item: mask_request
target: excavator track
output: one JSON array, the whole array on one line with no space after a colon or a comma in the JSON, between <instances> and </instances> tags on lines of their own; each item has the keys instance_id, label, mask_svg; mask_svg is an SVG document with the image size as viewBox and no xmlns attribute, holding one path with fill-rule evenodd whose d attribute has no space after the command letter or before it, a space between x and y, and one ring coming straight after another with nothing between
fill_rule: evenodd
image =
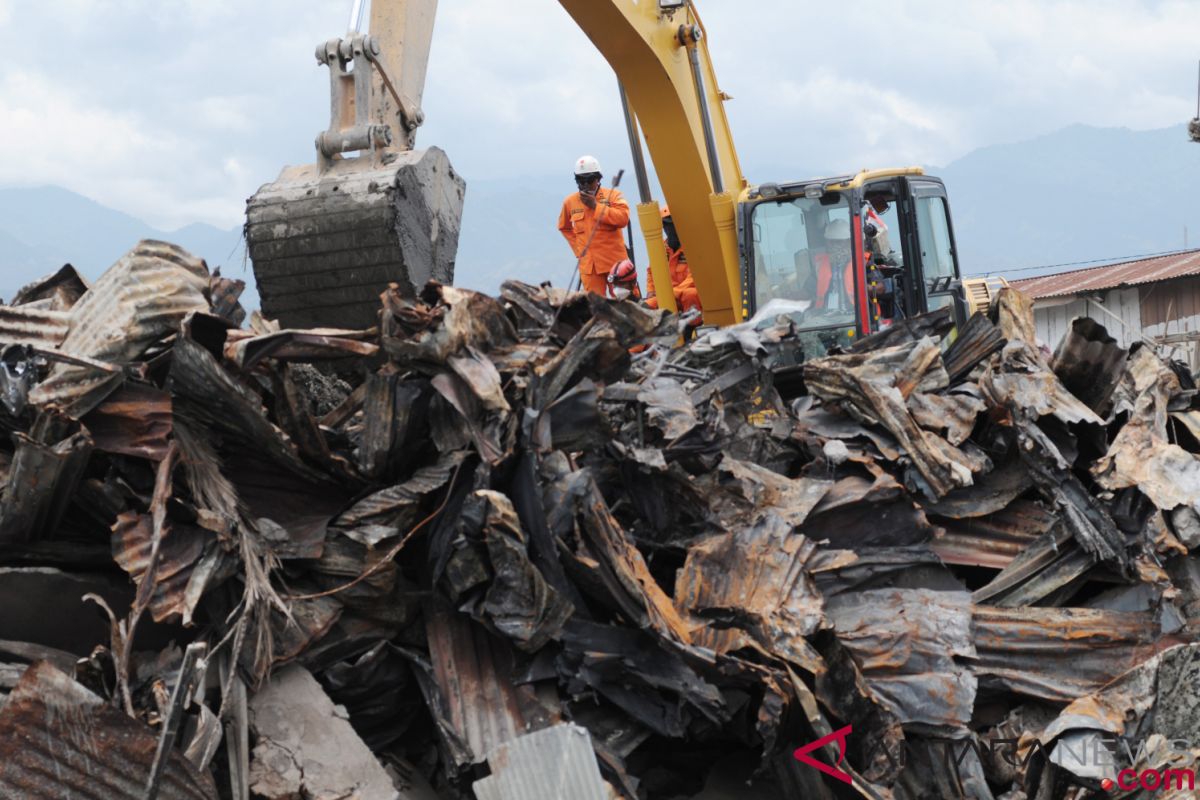
<instances>
[{"instance_id":1,"label":"excavator track","mask_svg":"<svg viewBox=\"0 0 1200 800\"><path fill-rule=\"evenodd\" d=\"M376 324L380 294L393 282L406 294L414 295L431 279L452 282L466 185L439 148L388 154L395 159L382 168L371 168L365 159L348 159L321 173L315 165L286 168L276 181L262 187L248 202L245 235L261 298L263 313L288 328L329 326L334 320L339 327L369 327Z\"/></svg>"}]
</instances>

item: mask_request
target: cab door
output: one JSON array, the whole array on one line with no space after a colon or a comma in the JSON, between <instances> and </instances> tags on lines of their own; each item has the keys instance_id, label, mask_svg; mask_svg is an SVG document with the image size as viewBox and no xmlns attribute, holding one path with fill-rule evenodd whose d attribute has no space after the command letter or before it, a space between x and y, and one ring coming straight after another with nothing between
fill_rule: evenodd
<instances>
[{"instance_id":1,"label":"cab door","mask_svg":"<svg viewBox=\"0 0 1200 800\"><path fill-rule=\"evenodd\" d=\"M961 274L953 232L949 205L944 185L939 182L922 180L909 180L908 204L909 232L906 243L910 248L916 273L913 277L914 301L924 311L932 311L952 305L955 319L959 324L965 321L965 308L961 296Z\"/></svg>"}]
</instances>

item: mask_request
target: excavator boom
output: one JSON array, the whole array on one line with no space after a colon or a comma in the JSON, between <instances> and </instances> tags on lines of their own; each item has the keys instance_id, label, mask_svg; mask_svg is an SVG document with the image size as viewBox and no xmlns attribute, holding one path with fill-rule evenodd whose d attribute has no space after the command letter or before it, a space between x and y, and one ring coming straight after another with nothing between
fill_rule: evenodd
<instances>
[{"instance_id":1,"label":"excavator boom","mask_svg":"<svg viewBox=\"0 0 1200 800\"><path fill-rule=\"evenodd\" d=\"M634 114L644 133L654 166L681 239L686 243L689 266L703 302L706 321L722 325L739 321L744 311L736 229L736 202L745 185L723 104L725 96L718 87L701 22L691 2L651 2L632 0L560 0L561 4L611 65L627 95ZM652 260L662 249L657 203L638 209ZM655 275L656 285L670 286L669 277Z\"/></svg>"}]
</instances>

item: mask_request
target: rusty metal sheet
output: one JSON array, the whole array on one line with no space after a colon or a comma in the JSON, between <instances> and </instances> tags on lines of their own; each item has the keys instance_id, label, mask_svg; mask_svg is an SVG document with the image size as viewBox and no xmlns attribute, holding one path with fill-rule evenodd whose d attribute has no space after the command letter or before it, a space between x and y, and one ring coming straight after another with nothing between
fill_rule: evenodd
<instances>
[{"instance_id":1,"label":"rusty metal sheet","mask_svg":"<svg viewBox=\"0 0 1200 800\"><path fill-rule=\"evenodd\" d=\"M894 438L886 432L864 426L846 415L833 413L827 408L817 407L803 411L798 416L796 427L797 436L802 437L806 434L811 434L827 439L850 440L867 438L887 461L899 461L902 455Z\"/></svg>"},{"instance_id":2,"label":"rusty metal sheet","mask_svg":"<svg viewBox=\"0 0 1200 800\"><path fill-rule=\"evenodd\" d=\"M936 502L924 505L925 510L932 515L956 519L965 519L990 515L1005 509L1019 497L1033 487L1033 478L1019 460L1013 459L994 470L977 478L973 486L955 490Z\"/></svg>"},{"instance_id":3,"label":"rusty metal sheet","mask_svg":"<svg viewBox=\"0 0 1200 800\"><path fill-rule=\"evenodd\" d=\"M426 512L421 504L426 497L446 486L467 460L467 453L454 452L442 456L437 463L417 470L411 479L395 486L374 493L360 500L337 517L332 524L341 528L352 528L367 524L386 525L407 532Z\"/></svg>"},{"instance_id":4,"label":"rusty metal sheet","mask_svg":"<svg viewBox=\"0 0 1200 800\"><path fill-rule=\"evenodd\" d=\"M564 629L563 652L557 661L558 674L566 681L567 696L586 697L594 691L646 727L662 736L681 738L696 724L706 729L711 725L721 726L729 723L732 709L717 685L706 679L706 674L713 671L712 657L703 650L668 643L652 633L625 626L599 624L576 617Z\"/></svg>"},{"instance_id":5,"label":"rusty metal sheet","mask_svg":"<svg viewBox=\"0 0 1200 800\"><path fill-rule=\"evenodd\" d=\"M585 377L606 384L618 381L627 371L631 363L627 345L623 343L615 330L610 324L593 320L587 323L555 356L535 368L529 401L529 405L538 410L544 409L559 398L572 384Z\"/></svg>"},{"instance_id":6,"label":"rusty metal sheet","mask_svg":"<svg viewBox=\"0 0 1200 800\"><path fill-rule=\"evenodd\" d=\"M802 526L811 514L829 507L827 496L836 487L832 481L808 477L792 479L757 464L733 458L724 458L709 479L702 479L700 488L708 497L708 504L719 525L727 531L733 531L746 526L767 512L774 512L789 525Z\"/></svg>"},{"instance_id":7,"label":"rusty metal sheet","mask_svg":"<svg viewBox=\"0 0 1200 800\"><path fill-rule=\"evenodd\" d=\"M448 356L447 363L452 371L467 384L485 408L491 411L509 412L511 408L505 396L500 374L491 360L473 347L467 346L464 353Z\"/></svg>"},{"instance_id":8,"label":"rusty metal sheet","mask_svg":"<svg viewBox=\"0 0 1200 800\"><path fill-rule=\"evenodd\" d=\"M823 596L827 599L839 594L910 582L908 575L918 574L922 584L933 585L936 575L949 576L939 557L928 545L915 545L872 547L855 550L836 550L822 547L812 555L806 566L813 576ZM957 590L963 587L951 579L938 581L938 588Z\"/></svg>"},{"instance_id":9,"label":"rusty metal sheet","mask_svg":"<svg viewBox=\"0 0 1200 800\"><path fill-rule=\"evenodd\" d=\"M649 380L642 387L637 396L638 402L644 404L647 424L660 430L667 441L678 439L692 430L699 424L695 407L690 397L678 381L662 377Z\"/></svg>"},{"instance_id":10,"label":"rusty metal sheet","mask_svg":"<svg viewBox=\"0 0 1200 800\"><path fill-rule=\"evenodd\" d=\"M460 536L469 542L481 538L486 559L471 546L458 546L446 571L450 576L464 568L464 560L479 574L486 586L472 600L458 595L456 605L493 629L519 649L531 653L537 652L551 640L560 638L563 626L574 611L572 604L547 583L530 559L525 535L511 501L502 493L481 489L468 498L461 515Z\"/></svg>"},{"instance_id":11,"label":"rusty metal sheet","mask_svg":"<svg viewBox=\"0 0 1200 800\"><path fill-rule=\"evenodd\" d=\"M439 722L443 738L452 737L457 741L446 743L459 769L484 761L488 753L526 733L553 725L560 720L560 710L542 705L532 685L516 685L513 679L513 653L505 642L488 633L484 628L442 602L433 601L425 608L425 625L432 663L432 689L430 706Z\"/></svg>"},{"instance_id":12,"label":"rusty metal sheet","mask_svg":"<svg viewBox=\"0 0 1200 800\"><path fill-rule=\"evenodd\" d=\"M824 666L819 656L806 639L822 627L824 619L822 598L805 566L817 547L803 536L793 533L794 526L770 511L755 522L729 533L699 542L690 549L684 568L679 572L673 597L677 608L694 619L693 644L724 654L741 648L746 640L752 641L771 654L815 675Z\"/></svg>"},{"instance_id":13,"label":"rusty metal sheet","mask_svg":"<svg viewBox=\"0 0 1200 800\"><path fill-rule=\"evenodd\" d=\"M1045 603L1047 598L1076 586L1097 563L1097 558L1073 540L1066 525L1057 522L1030 545L1016 555L990 582L973 593L976 602L1003 607L1018 607Z\"/></svg>"},{"instance_id":14,"label":"rusty metal sheet","mask_svg":"<svg viewBox=\"0 0 1200 800\"><path fill-rule=\"evenodd\" d=\"M954 518L933 517L932 521L943 528L943 532L932 540L931 546L946 564L1004 569L1058 521L1058 517L1036 501L1018 500L1007 504L1004 508L980 516L964 515Z\"/></svg>"},{"instance_id":15,"label":"rusty metal sheet","mask_svg":"<svg viewBox=\"0 0 1200 800\"><path fill-rule=\"evenodd\" d=\"M70 326L71 311L67 310L52 310L26 307L0 306L0 345L13 344L24 344L47 349L56 348L65 340Z\"/></svg>"},{"instance_id":16,"label":"rusty metal sheet","mask_svg":"<svg viewBox=\"0 0 1200 800\"><path fill-rule=\"evenodd\" d=\"M145 239L109 269L71 310L70 332L59 346L65 353L123 365L141 356L149 345L178 329L185 316L191 312L208 310L207 290L210 277L204 262L173 245ZM92 409L113 388L112 378L84 368L60 364L30 394L30 401L37 406L56 406L77 417Z\"/></svg>"},{"instance_id":17,"label":"rusty metal sheet","mask_svg":"<svg viewBox=\"0 0 1200 800\"><path fill-rule=\"evenodd\" d=\"M964 592L942 592L919 589L875 589L841 594L829 600L826 611L840 642L854 655L871 690L904 725L933 732L952 734L964 734L973 712L977 681L970 667L977 654L972 632L971 598Z\"/></svg>"},{"instance_id":18,"label":"rusty metal sheet","mask_svg":"<svg viewBox=\"0 0 1200 800\"><path fill-rule=\"evenodd\" d=\"M427 415L433 387L427 381L405 380L394 374L377 373L368 377L363 386L362 406L363 426L357 461L360 472L369 479L380 480L400 473L413 458L418 456L428 433Z\"/></svg>"},{"instance_id":19,"label":"rusty metal sheet","mask_svg":"<svg viewBox=\"0 0 1200 800\"><path fill-rule=\"evenodd\" d=\"M1113 440L1106 455L1093 465L1092 473L1099 485L1111 490L1135 486L1161 510L1170 511L1180 506L1189 506L1200 514L1200 457L1167 440L1167 422L1170 399L1181 391L1178 377L1164 364L1143 347L1131 357L1116 408L1129 411L1129 419Z\"/></svg>"},{"instance_id":20,"label":"rusty metal sheet","mask_svg":"<svg viewBox=\"0 0 1200 800\"><path fill-rule=\"evenodd\" d=\"M89 282L70 264L66 264L55 273L37 280L21 288L14 296L9 305L14 306L36 305L43 308L62 311L70 309L90 288Z\"/></svg>"},{"instance_id":21,"label":"rusty metal sheet","mask_svg":"<svg viewBox=\"0 0 1200 800\"><path fill-rule=\"evenodd\" d=\"M143 458L159 462L165 458L173 427L172 401L170 394L151 386L131 381L125 383L83 418L84 425L91 436L97 450Z\"/></svg>"},{"instance_id":22,"label":"rusty metal sheet","mask_svg":"<svg viewBox=\"0 0 1200 800\"><path fill-rule=\"evenodd\" d=\"M939 348L932 340L925 339L911 345L888 349L865 355L833 356L809 362L804 367L805 382L811 392L829 404L844 401L866 424L883 426L894 436L912 460L931 495L937 499L958 486L969 486L973 481L971 465L959 451L942 438L920 428L905 405L907 397L915 391L936 391L947 386L949 379L942 365Z\"/></svg>"},{"instance_id":23,"label":"rusty metal sheet","mask_svg":"<svg viewBox=\"0 0 1200 800\"><path fill-rule=\"evenodd\" d=\"M1009 343L1022 342L1032 348L1037 348L1036 327L1032 300L1030 296L1012 287L1002 287L998 293L993 308L993 315L1002 335Z\"/></svg>"},{"instance_id":24,"label":"rusty metal sheet","mask_svg":"<svg viewBox=\"0 0 1200 800\"><path fill-rule=\"evenodd\" d=\"M1099 689L1120 675L1177 642L1172 638L1162 636L1156 615L1149 613L1128 613L1076 608L1025 608L1005 609L976 605L974 615L975 641L978 657L976 670L981 687L1008 691L1053 703L1066 703Z\"/></svg>"},{"instance_id":25,"label":"rusty metal sheet","mask_svg":"<svg viewBox=\"0 0 1200 800\"><path fill-rule=\"evenodd\" d=\"M1183 252L1156 257L1122 262L1108 266L1080 269L1014 281L1012 286L1034 298L1068 296L1128 286L1140 285L1200 274L1200 250L1187 250Z\"/></svg>"},{"instance_id":26,"label":"rusty metal sheet","mask_svg":"<svg viewBox=\"0 0 1200 800\"><path fill-rule=\"evenodd\" d=\"M857 476L845 477L835 482L803 523L800 531L816 541L827 541L834 547L855 550L883 545L900 546L925 542L931 538L935 530L920 507L907 496L902 485L889 474L881 473L870 480Z\"/></svg>"},{"instance_id":27,"label":"rusty metal sheet","mask_svg":"<svg viewBox=\"0 0 1200 800\"><path fill-rule=\"evenodd\" d=\"M404 298L393 288L384 293L385 308L381 330L383 347L392 358L402 362L444 365L452 355L461 354L468 346L485 353L494 347L511 346L517 343L516 332L498 300L477 292L446 286L437 286L423 293L421 300L414 301Z\"/></svg>"},{"instance_id":28,"label":"rusty metal sheet","mask_svg":"<svg viewBox=\"0 0 1200 800\"><path fill-rule=\"evenodd\" d=\"M225 358L245 369L252 369L264 359L269 358L281 361L303 361L307 362L345 358L351 356L370 358L379 352L379 346L365 340L374 332L337 329L320 329L300 330L286 329L256 336L251 331L235 331L228 337L224 350Z\"/></svg>"},{"instance_id":29,"label":"rusty metal sheet","mask_svg":"<svg viewBox=\"0 0 1200 800\"><path fill-rule=\"evenodd\" d=\"M443 425L442 432L446 433L445 424L449 422L459 436L464 436L471 441L480 457L489 463L496 464L511 453L515 431L511 414L504 412L487 412L482 407L482 402L467 382L453 373L443 371L430 381L442 401L457 413L457 418L450 419L442 418Z\"/></svg>"},{"instance_id":30,"label":"rusty metal sheet","mask_svg":"<svg viewBox=\"0 0 1200 800\"><path fill-rule=\"evenodd\" d=\"M1126 572L1130 570L1130 558L1125 548L1125 537L1117 526L1107 508L1082 482L1071 470L1071 465L1045 433L1036 424L1020 421L1017 426L1017 450L1023 463L1030 471L1040 494L1060 513L1065 527L1084 550L1101 560L1112 562Z\"/></svg>"},{"instance_id":31,"label":"rusty metal sheet","mask_svg":"<svg viewBox=\"0 0 1200 800\"><path fill-rule=\"evenodd\" d=\"M1003 349L999 362L989 365L979 383L990 405L1010 409L1032 419L1050 415L1067 424L1083 422L1101 426L1105 422L1075 395L1071 394L1031 346L1023 341L1010 341Z\"/></svg>"},{"instance_id":32,"label":"rusty metal sheet","mask_svg":"<svg viewBox=\"0 0 1200 800\"><path fill-rule=\"evenodd\" d=\"M209 293L213 314L227 321L235 326L241 326L246 317L246 311L238 301L245 289L245 282L240 280L228 279L221 276L219 267L213 274L210 281Z\"/></svg>"},{"instance_id":33,"label":"rusty metal sheet","mask_svg":"<svg viewBox=\"0 0 1200 800\"><path fill-rule=\"evenodd\" d=\"M1149 348L1138 348L1127 360L1124 370L1114 390L1110 415L1114 417L1123 413L1142 418L1157 434L1165 435L1165 415L1171 408L1172 400L1182 395L1183 389L1180 379L1169 363L1158 357Z\"/></svg>"},{"instance_id":34,"label":"rusty metal sheet","mask_svg":"<svg viewBox=\"0 0 1200 800\"><path fill-rule=\"evenodd\" d=\"M1106 415L1110 399L1124 369L1127 353L1107 331L1105 327L1090 318L1078 318L1073 320L1067 333L1057 347L1050 366L1067 389L1100 415Z\"/></svg>"},{"instance_id":35,"label":"rusty metal sheet","mask_svg":"<svg viewBox=\"0 0 1200 800\"><path fill-rule=\"evenodd\" d=\"M970 373L990 356L1001 350L1006 342L998 327L982 314L976 313L970 319L965 326L959 329L955 340L943 355L943 361L952 385Z\"/></svg>"},{"instance_id":36,"label":"rusty metal sheet","mask_svg":"<svg viewBox=\"0 0 1200 800\"><path fill-rule=\"evenodd\" d=\"M40 662L27 670L0 714L0 792L4 797L52 800L75 798L82 800L143 800L158 740L152 729L116 710L48 663ZM158 796L164 800L216 800L217 794L210 775L198 770L175 750L168 757Z\"/></svg>"},{"instance_id":37,"label":"rusty metal sheet","mask_svg":"<svg viewBox=\"0 0 1200 800\"><path fill-rule=\"evenodd\" d=\"M927 313L893 321L890 327L857 340L849 349L852 353L868 352L913 343L924 338L943 339L954 327L952 309L948 306Z\"/></svg>"},{"instance_id":38,"label":"rusty metal sheet","mask_svg":"<svg viewBox=\"0 0 1200 800\"><path fill-rule=\"evenodd\" d=\"M73 434L48 416L43 416L31 432L32 436L19 432L12 434L17 448L9 472L9 487L0 501L0 542L11 543L29 542L53 533L66 512L85 469L93 447L91 437L75 423Z\"/></svg>"},{"instance_id":39,"label":"rusty metal sheet","mask_svg":"<svg viewBox=\"0 0 1200 800\"><path fill-rule=\"evenodd\" d=\"M671 599L653 577L642 554L613 515L592 477L584 470L571 475L571 498L585 548L575 555L594 575L598 582L594 588L601 591L607 602L613 604L640 627L653 629L665 639L683 644L690 643L689 627L675 607Z\"/></svg>"},{"instance_id":40,"label":"rusty metal sheet","mask_svg":"<svg viewBox=\"0 0 1200 800\"><path fill-rule=\"evenodd\" d=\"M1109 489L1136 487L1161 509L1167 511L1187 505L1200 514L1200 457L1153 435L1144 424L1131 419L1113 442L1107 455L1094 465L1093 474L1100 485Z\"/></svg>"},{"instance_id":41,"label":"rusty metal sheet","mask_svg":"<svg viewBox=\"0 0 1200 800\"><path fill-rule=\"evenodd\" d=\"M939 395L921 392L915 392L907 398L907 407L913 418L922 428L944 436L951 445L958 446L964 443L973 431L976 420L988 407L983 400L968 393L954 393Z\"/></svg>"},{"instance_id":42,"label":"rusty metal sheet","mask_svg":"<svg viewBox=\"0 0 1200 800\"><path fill-rule=\"evenodd\" d=\"M1200 645L1190 644L1170 648L1139 664L1099 690L1076 698L1041 732L1039 739L1047 746L1064 733L1081 729L1096 730L1119 736L1166 734L1170 739L1195 741L1191 735L1200 734L1199 720L1195 715L1196 700L1194 691L1200 667Z\"/></svg>"},{"instance_id":43,"label":"rusty metal sheet","mask_svg":"<svg viewBox=\"0 0 1200 800\"><path fill-rule=\"evenodd\" d=\"M290 472L319 484L328 480L321 471L307 465L300 459L295 444L267 418L262 398L252 387L227 371L205 347L185 334L174 345L168 387L172 394L177 414L196 424L223 434L239 446L266 458Z\"/></svg>"},{"instance_id":44,"label":"rusty metal sheet","mask_svg":"<svg viewBox=\"0 0 1200 800\"><path fill-rule=\"evenodd\" d=\"M184 625L190 625L195 608L222 561L215 532L193 525L175 522L169 525L163 535L153 579L154 583L149 608L155 621L181 620ZM128 512L120 516L113 527L112 542L113 558L139 586L144 580L151 562L153 523L150 515Z\"/></svg>"}]
</instances>

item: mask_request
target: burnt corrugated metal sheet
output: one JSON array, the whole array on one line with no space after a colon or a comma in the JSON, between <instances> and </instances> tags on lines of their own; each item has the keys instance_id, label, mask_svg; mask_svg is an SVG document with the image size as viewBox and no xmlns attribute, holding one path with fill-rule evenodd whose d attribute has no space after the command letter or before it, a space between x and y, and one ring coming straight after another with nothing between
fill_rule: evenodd
<instances>
[{"instance_id":1,"label":"burnt corrugated metal sheet","mask_svg":"<svg viewBox=\"0 0 1200 800\"><path fill-rule=\"evenodd\" d=\"M491 635L481 626L441 602L430 604L426 610L426 629L432 662L432 677L438 690L443 721L449 728L444 733L455 737L468 748L466 753L456 752L457 748L447 748L458 757L480 764L489 752L527 732L557 722L557 713L553 714L537 701L533 687L516 685L513 679L513 653L507 642Z\"/></svg>"},{"instance_id":2,"label":"burnt corrugated metal sheet","mask_svg":"<svg viewBox=\"0 0 1200 800\"><path fill-rule=\"evenodd\" d=\"M67 336L71 313L67 311L59 311L37 308L0 306L0 345L18 343L46 349L56 348Z\"/></svg>"},{"instance_id":3,"label":"burnt corrugated metal sheet","mask_svg":"<svg viewBox=\"0 0 1200 800\"><path fill-rule=\"evenodd\" d=\"M817 546L804 536L793 534L793 526L774 513L769 513L753 525L694 545L676 583L675 601L681 612L692 614L700 623L693 632L694 643L721 653L736 651L752 640L778 657L815 673L822 668L820 658L805 639L821 628L824 620L822 597L805 566ZM814 505L827 486L812 482L820 490L813 493L808 506Z\"/></svg>"},{"instance_id":4,"label":"burnt corrugated metal sheet","mask_svg":"<svg viewBox=\"0 0 1200 800\"><path fill-rule=\"evenodd\" d=\"M143 800L146 787L158 740L152 729L116 710L48 663L41 662L29 667L0 714L0 796L25 800ZM177 752L170 753L157 796L162 800L214 800L217 796L210 776L197 770Z\"/></svg>"},{"instance_id":5,"label":"burnt corrugated metal sheet","mask_svg":"<svg viewBox=\"0 0 1200 800\"><path fill-rule=\"evenodd\" d=\"M827 611L839 640L854 655L872 692L902 723L949 733L965 733L975 703L976 678L967 665L976 657L972 634L971 598L967 593L900 589L876 589L845 594L830 599Z\"/></svg>"},{"instance_id":6,"label":"burnt corrugated metal sheet","mask_svg":"<svg viewBox=\"0 0 1200 800\"><path fill-rule=\"evenodd\" d=\"M210 306L205 294L210 283L206 264L175 245L145 239L109 269L71 310L70 331L59 347L65 353L117 364L124 364L139 357L150 344L177 329L185 316L192 311L208 312ZM77 417L93 408L115 383L112 376L87 367L59 364L30 394L30 402L39 406L57 406Z\"/></svg>"},{"instance_id":7,"label":"burnt corrugated metal sheet","mask_svg":"<svg viewBox=\"0 0 1200 800\"><path fill-rule=\"evenodd\" d=\"M1005 609L976 605L974 620L980 686L1008 691L1054 703L1065 703L1095 691L1177 641L1160 635L1161 626L1155 614L1118 612L1078 608L1025 608Z\"/></svg>"},{"instance_id":8,"label":"burnt corrugated metal sheet","mask_svg":"<svg viewBox=\"0 0 1200 800\"><path fill-rule=\"evenodd\" d=\"M944 529L943 534L932 541L931 547L946 564L1004 569L1057 521L1058 517L1036 502L1019 500L1003 510L977 518L949 519L935 519Z\"/></svg>"},{"instance_id":9,"label":"burnt corrugated metal sheet","mask_svg":"<svg viewBox=\"0 0 1200 800\"><path fill-rule=\"evenodd\" d=\"M1136 260L1101 267L1097 267L1014 281L1011 285L1035 299L1072 295L1151 283L1200 274L1200 250L1191 250L1153 258Z\"/></svg>"}]
</instances>

